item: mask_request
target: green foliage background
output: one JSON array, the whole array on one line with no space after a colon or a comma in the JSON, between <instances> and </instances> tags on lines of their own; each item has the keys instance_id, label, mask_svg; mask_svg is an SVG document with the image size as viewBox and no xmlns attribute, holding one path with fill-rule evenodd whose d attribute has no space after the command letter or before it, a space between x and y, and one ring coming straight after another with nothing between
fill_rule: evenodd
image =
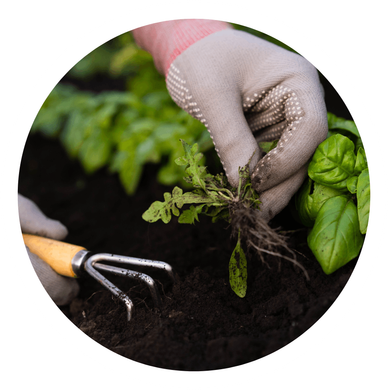
<instances>
[{"instance_id":1,"label":"green foliage background","mask_svg":"<svg viewBox=\"0 0 388 390\"><path fill-rule=\"evenodd\" d=\"M71 69L61 82L57 84L44 103L33 124L31 131L58 138L65 148L70 158L79 160L87 173L92 173L104 167L118 174L127 194L133 194L136 190L146 163L160 164L157 179L161 184L170 185L178 183L182 184L182 169L173 162L181 154L181 145L179 139L183 138L193 143L197 142L202 151L209 150L213 145L206 129L201 123L179 108L172 100L168 94L163 76L156 71L151 56L136 45L131 33L125 33L99 47L85 57ZM122 84L122 90L105 90L101 92L92 92L88 87L94 80L104 78L106 85ZM76 86L78 84L83 85L82 89Z\"/></svg>"},{"instance_id":2,"label":"green foliage background","mask_svg":"<svg viewBox=\"0 0 388 390\"><path fill-rule=\"evenodd\" d=\"M157 180L162 184L188 186L182 179L183 169L174 163L175 159L181 155L181 145L179 139L184 139L191 144L198 143L201 153L214 148L207 130L201 123L179 108L171 99L166 88L164 77L156 71L151 55L138 47L134 41L132 34L128 32L117 37L100 46L80 60L55 87L47 98L33 123L31 131L40 133L48 137L58 138L63 145L71 159L77 159L87 173L92 173L102 168L108 168L110 172L118 174L124 188L129 195L135 193L140 181L145 164L151 163L159 165ZM260 32L238 25L233 25L237 29L243 30L291 50L280 42ZM103 92L93 92L95 80L105 85ZM201 165L207 163L203 158Z\"/></svg>"}]
</instances>

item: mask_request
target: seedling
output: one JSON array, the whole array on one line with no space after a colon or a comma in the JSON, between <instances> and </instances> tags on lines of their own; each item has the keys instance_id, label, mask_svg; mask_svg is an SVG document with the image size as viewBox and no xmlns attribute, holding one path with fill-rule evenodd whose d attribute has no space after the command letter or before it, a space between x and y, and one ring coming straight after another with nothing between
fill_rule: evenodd
<instances>
[{"instance_id":1,"label":"seedling","mask_svg":"<svg viewBox=\"0 0 388 390\"><path fill-rule=\"evenodd\" d=\"M263 253L285 258L303 269L307 277L307 273L295 259L293 252L288 248L285 236L272 229L259 215L260 201L258 195L252 186L250 178L248 165L239 168L239 183L236 189L228 183L227 178L222 174L213 175L208 172L207 168L198 164L204 155L198 152L198 144L191 146L181 139L185 155L176 159L175 164L185 167L185 174L184 178L187 183L191 184L194 190L186 192L176 186L171 193L167 192L164 195L164 201L155 201L143 215L143 219L149 222L155 222L161 220L165 223L170 222L172 215L179 217L177 222L185 224L192 224L199 220L199 215L203 214L212 217L213 222L224 220L231 224L232 230L232 236L237 237L237 243L229 261L229 279L232 290L240 297L245 297L247 288L247 262L246 255L243 249L243 244L248 249L253 249L264 262ZM286 256L280 253L282 249L286 250L291 256ZM182 206L190 206L183 210Z\"/></svg>"}]
</instances>

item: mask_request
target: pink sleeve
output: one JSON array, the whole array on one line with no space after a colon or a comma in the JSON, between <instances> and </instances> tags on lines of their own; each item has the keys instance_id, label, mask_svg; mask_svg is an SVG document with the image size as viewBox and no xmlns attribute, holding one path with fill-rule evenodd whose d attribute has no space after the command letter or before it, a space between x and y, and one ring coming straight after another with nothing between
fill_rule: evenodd
<instances>
[{"instance_id":1,"label":"pink sleeve","mask_svg":"<svg viewBox=\"0 0 388 390\"><path fill-rule=\"evenodd\" d=\"M134 30L133 34L137 44L152 55L157 69L161 74L166 75L171 64L177 56L194 43L203 38L215 32L233 27L229 24L221 21L194 19L187 20L175 20L148 25Z\"/></svg>"}]
</instances>

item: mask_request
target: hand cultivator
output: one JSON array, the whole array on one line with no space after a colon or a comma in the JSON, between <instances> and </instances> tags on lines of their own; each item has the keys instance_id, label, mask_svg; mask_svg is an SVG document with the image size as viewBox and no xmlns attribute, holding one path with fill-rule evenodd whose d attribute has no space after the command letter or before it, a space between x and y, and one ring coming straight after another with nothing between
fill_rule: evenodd
<instances>
[{"instance_id":1,"label":"hand cultivator","mask_svg":"<svg viewBox=\"0 0 388 390\"><path fill-rule=\"evenodd\" d=\"M105 253L100 253L94 254L82 247L34 235L23 234L24 243L29 249L47 263L58 273L64 276L76 278L82 276L87 273L95 279L123 302L126 306L128 322L132 317L134 306L129 297L102 275L99 271L101 271L142 281L148 285L154 304L157 308L161 308L161 300L159 292L155 282L151 277L143 273L124 268L117 267L107 263L111 263L130 266L135 266L165 270L174 283L177 279L174 271L170 265L164 262L130 257Z\"/></svg>"}]
</instances>

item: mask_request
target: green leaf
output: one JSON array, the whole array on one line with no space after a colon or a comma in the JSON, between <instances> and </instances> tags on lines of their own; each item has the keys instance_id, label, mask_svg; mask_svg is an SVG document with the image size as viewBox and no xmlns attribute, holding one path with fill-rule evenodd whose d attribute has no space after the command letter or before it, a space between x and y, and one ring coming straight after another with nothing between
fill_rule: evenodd
<instances>
[{"instance_id":1,"label":"green leaf","mask_svg":"<svg viewBox=\"0 0 388 390\"><path fill-rule=\"evenodd\" d=\"M355 150L358 150L359 148L363 148L363 144L361 138L357 138L355 144Z\"/></svg>"},{"instance_id":2,"label":"green leaf","mask_svg":"<svg viewBox=\"0 0 388 390\"><path fill-rule=\"evenodd\" d=\"M370 190L369 169L364 169L366 170L362 171L359 177L357 185L357 208L359 220L359 225L361 233L365 234L367 229L369 216L370 206Z\"/></svg>"},{"instance_id":3,"label":"green leaf","mask_svg":"<svg viewBox=\"0 0 388 390\"><path fill-rule=\"evenodd\" d=\"M127 151L121 151L120 154L116 155L114 162L111 167L112 170L118 167L120 180L127 194L130 195L134 194L139 183L141 177L142 171L142 166L137 163L135 154Z\"/></svg>"},{"instance_id":4,"label":"green leaf","mask_svg":"<svg viewBox=\"0 0 388 390\"><path fill-rule=\"evenodd\" d=\"M313 227L315 218L313 220L311 213L311 206L312 200L310 196L312 190L313 182L310 178L308 178L301 187L297 193L295 199L295 204L298 216L302 224L308 227Z\"/></svg>"},{"instance_id":5,"label":"green leaf","mask_svg":"<svg viewBox=\"0 0 388 390\"><path fill-rule=\"evenodd\" d=\"M188 164L188 163L187 159L183 156L179 157L175 160L175 162L176 164L180 166L184 166Z\"/></svg>"},{"instance_id":6,"label":"green leaf","mask_svg":"<svg viewBox=\"0 0 388 390\"><path fill-rule=\"evenodd\" d=\"M168 223L171 219L171 212L173 211L174 215L178 216L179 214L176 209L181 209L184 204L205 204L217 206L221 206L222 204L215 195L209 194L208 195L201 190L196 190L184 193L179 187L175 187L172 192L172 194L166 193L164 194L165 202L156 201L152 203L149 209L143 214L142 218L148 222L155 222L160 219L165 223Z\"/></svg>"},{"instance_id":7,"label":"green leaf","mask_svg":"<svg viewBox=\"0 0 388 390\"><path fill-rule=\"evenodd\" d=\"M139 164L144 165L144 164L149 162L156 163L160 162L161 157L159 153L157 153L157 146L155 143L154 139L151 137L147 137L143 142L139 140L136 150L136 157L139 163Z\"/></svg>"},{"instance_id":8,"label":"green leaf","mask_svg":"<svg viewBox=\"0 0 388 390\"><path fill-rule=\"evenodd\" d=\"M194 224L196 220L197 221L199 222L199 220L198 216L202 211L202 210L205 205L202 204L197 206L191 205L189 209L183 211L178 220L179 223L186 224Z\"/></svg>"},{"instance_id":9,"label":"green leaf","mask_svg":"<svg viewBox=\"0 0 388 390\"><path fill-rule=\"evenodd\" d=\"M191 146L181 139L182 144L184 148L185 153L185 157L188 165L185 170L186 174L187 181L191 183L195 187L202 188L206 193L207 191L206 185L204 179L210 176L207 172L205 167L198 164L201 159L202 159L203 155L202 153L198 153L198 143ZM181 163L181 160L177 161Z\"/></svg>"},{"instance_id":10,"label":"green leaf","mask_svg":"<svg viewBox=\"0 0 388 390\"><path fill-rule=\"evenodd\" d=\"M87 130L89 126L90 122L81 111L75 110L69 117L65 126L61 134L60 133L60 138L66 149L68 153L71 157L76 157L83 142L86 137Z\"/></svg>"},{"instance_id":11,"label":"green leaf","mask_svg":"<svg viewBox=\"0 0 388 390\"><path fill-rule=\"evenodd\" d=\"M138 118L129 125L128 132L123 136L125 137L129 137L133 136L134 133L143 133L150 134L155 127L156 127L156 121L150 118Z\"/></svg>"},{"instance_id":12,"label":"green leaf","mask_svg":"<svg viewBox=\"0 0 388 390\"><path fill-rule=\"evenodd\" d=\"M273 140L275 141L267 142L259 142L259 147L266 153L267 153L273 149L277 146L278 140Z\"/></svg>"},{"instance_id":13,"label":"green leaf","mask_svg":"<svg viewBox=\"0 0 388 390\"><path fill-rule=\"evenodd\" d=\"M229 264L229 277L230 285L233 291L241 298L245 297L247 288L247 262L245 254L241 246L239 237L235 248L231 256Z\"/></svg>"},{"instance_id":14,"label":"green leaf","mask_svg":"<svg viewBox=\"0 0 388 390\"><path fill-rule=\"evenodd\" d=\"M308 169L308 174L311 179L326 186L340 190L347 190L347 186L346 182L349 177L353 176L356 159L353 149L355 144L346 137L339 134L333 135L320 144L316 150L310 163Z\"/></svg>"},{"instance_id":15,"label":"green leaf","mask_svg":"<svg viewBox=\"0 0 388 390\"><path fill-rule=\"evenodd\" d=\"M329 130L337 129L345 131L345 135L347 133L355 136L360 139L360 135L354 121L348 120L338 117L332 113L328 113L327 115L328 119L328 126Z\"/></svg>"},{"instance_id":16,"label":"green leaf","mask_svg":"<svg viewBox=\"0 0 388 390\"><path fill-rule=\"evenodd\" d=\"M358 176L352 176L347 179L347 187L349 192L353 194L355 194L357 192L357 188Z\"/></svg>"},{"instance_id":17,"label":"green leaf","mask_svg":"<svg viewBox=\"0 0 388 390\"><path fill-rule=\"evenodd\" d=\"M364 169L368 168L367 164L366 155L364 149L361 147L360 147L357 152L356 161L354 170L356 174L360 174Z\"/></svg>"},{"instance_id":18,"label":"green leaf","mask_svg":"<svg viewBox=\"0 0 388 390\"><path fill-rule=\"evenodd\" d=\"M298 192L296 196L296 206L300 220L304 225L308 227L312 227L320 209L325 202L329 199L336 196L342 194L342 191L337 190L312 181L309 177L307 179L301 188Z\"/></svg>"},{"instance_id":19,"label":"green leaf","mask_svg":"<svg viewBox=\"0 0 388 390\"><path fill-rule=\"evenodd\" d=\"M309 246L326 274L331 274L357 256L361 249L363 242L363 237L360 232L357 211L356 207L352 200L345 196L338 196L327 200L318 213L314 226L309 235L307 240Z\"/></svg>"},{"instance_id":20,"label":"green leaf","mask_svg":"<svg viewBox=\"0 0 388 390\"><path fill-rule=\"evenodd\" d=\"M87 173L92 173L106 165L109 159L111 152L111 147L108 136L107 138L104 133L98 130L96 130L91 136L85 139L80 147L78 156L84 168Z\"/></svg>"},{"instance_id":21,"label":"green leaf","mask_svg":"<svg viewBox=\"0 0 388 390\"><path fill-rule=\"evenodd\" d=\"M150 207L142 216L143 219L148 222L155 222L160 219L165 223L168 223L171 219L171 208L175 209L174 205L169 205L168 203L172 196L168 193L164 193L165 202L156 201L152 203ZM168 206L170 207L166 207L166 203Z\"/></svg>"}]
</instances>

